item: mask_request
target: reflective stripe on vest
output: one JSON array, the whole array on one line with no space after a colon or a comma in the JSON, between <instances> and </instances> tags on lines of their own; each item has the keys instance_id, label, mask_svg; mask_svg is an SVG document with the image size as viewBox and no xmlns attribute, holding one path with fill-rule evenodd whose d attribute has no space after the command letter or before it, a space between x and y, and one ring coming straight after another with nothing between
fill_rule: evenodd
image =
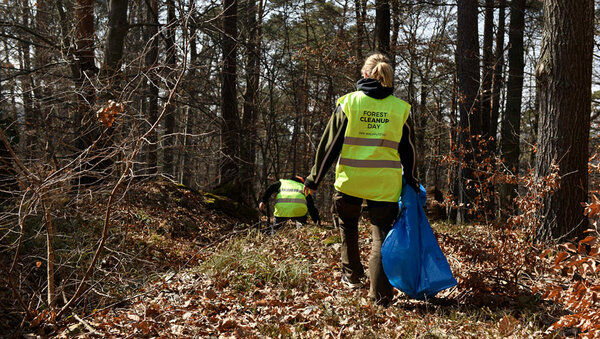
<instances>
[{"instance_id":1,"label":"reflective stripe on vest","mask_svg":"<svg viewBox=\"0 0 600 339\"><path fill-rule=\"evenodd\" d=\"M397 150L399 146L399 142L391 141L392 140L378 139L359 138L353 137L345 137L344 144L350 145L373 146L378 146L391 148Z\"/></svg>"},{"instance_id":2,"label":"reflective stripe on vest","mask_svg":"<svg viewBox=\"0 0 600 339\"><path fill-rule=\"evenodd\" d=\"M343 193L361 198L377 201L384 201L397 202L401 193L402 167L398 151L399 143L402 137L402 130L410 111L410 105L403 101L391 95L383 99L375 99L367 96L361 90L346 95L339 99L338 103L348 118L344 142L336 168L336 180L334 185L337 190Z\"/></svg>"},{"instance_id":3,"label":"reflective stripe on vest","mask_svg":"<svg viewBox=\"0 0 600 339\"><path fill-rule=\"evenodd\" d=\"M303 192L304 184L288 179L280 179L281 185L275 201L274 215L278 217L300 217L306 215L308 211L306 199Z\"/></svg>"},{"instance_id":4,"label":"reflective stripe on vest","mask_svg":"<svg viewBox=\"0 0 600 339\"><path fill-rule=\"evenodd\" d=\"M279 198L281 199L276 199L276 203L297 203L306 205L307 204L305 199L301 199L285 198Z\"/></svg>"},{"instance_id":5,"label":"reflective stripe on vest","mask_svg":"<svg viewBox=\"0 0 600 339\"><path fill-rule=\"evenodd\" d=\"M340 158L339 163L340 165L344 165L363 168L402 168L401 161L389 160L368 160L356 159Z\"/></svg>"},{"instance_id":6,"label":"reflective stripe on vest","mask_svg":"<svg viewBox=\"0 0 600 339\"><path fill-rule=\"evenodd\" d=\"M287 189L280 189L281 192L292 192L303 193L303 189L291 189L285 188Z\"/></svg>"}]
</instances>

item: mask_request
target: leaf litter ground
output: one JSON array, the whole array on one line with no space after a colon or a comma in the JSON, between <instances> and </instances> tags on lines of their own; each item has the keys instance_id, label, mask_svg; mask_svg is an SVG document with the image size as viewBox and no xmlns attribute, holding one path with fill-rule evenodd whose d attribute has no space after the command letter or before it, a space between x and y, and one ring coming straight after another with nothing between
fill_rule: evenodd
<instances>
[{"instance_id":1,"label":"leaf litter ground","mask_svg":"<svg viewBox=\"0 0 600 339\"><path fill-rule=\"evenodd\" d=\"M533 294L531 290L551 276L568 284L565 276L554 272L539 273L532 268L543 264L521 233L482 225L457 226L440 223L433 225L439 242L459 283L457 287L440 293L437 298L428 302L410 300L398 291L393 305L386 308L369 304L367 296L368 282L360 289L347 289L342 285L339 264L339 231L325 227L288 225L273 234L259 230L259 225L246 225L235 219L206 208L197 192L181 189L174 195L168 187L158 185L145 190L163 192L159 199L133 199L121 207L130 217L131 232L161 257L146 261L145 271L155 269L154 274L137 288L129 289L120 301L84 312L79 321L72 320L64 325L59 336L158 337L250 337L422 338L507 337L524 338L577 336L577 327L549 331L551 325L570 312L561 304L543 300L541 293ZM369 251L369 233L364 218L360 224L362 259L366 268ZM160 200L164 207L154 206Z\"/></svg>"}]
</instances>

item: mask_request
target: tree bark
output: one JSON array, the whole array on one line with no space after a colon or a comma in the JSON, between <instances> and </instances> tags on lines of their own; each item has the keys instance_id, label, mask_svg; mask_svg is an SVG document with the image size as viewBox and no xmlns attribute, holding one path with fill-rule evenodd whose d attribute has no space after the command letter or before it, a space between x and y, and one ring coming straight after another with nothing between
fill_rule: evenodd
<instances>
[{"instance_id":1,"label":"tree bark","mask_svg":"<svg viewBox=\"0 0 600 339\"><path fill-rule=\"evenodd\" d=\"M101 75L109 77L115 75L120 69L123 57L124 47L124 40L127 34L129 26L127 16L129 0L110 0L109 4L108 27L104 53L104 61L101 71Z\"/></svg>"},{"instance_id":2,"label":"tree bark","mask_svg":"<svg viewBox=\"0 0 600 339\"><path fill-rule=\"evenodd\" d=\"M491 111L490 127L489 134L492 138L490 141L489 148L490 153L497 154L497 143L498 125L500 106L500 95L503 87L504 69L504 47L506 0L499 0L498 7L499 7L498 24L496 39L496 47L494 55L493 77L492 84Z\"/></svg>"},{"instance_id":3,"label":"tree bark","mask_svg":"<svg viewBox=\"0 0 600 339\"><path fill-rule=\"evenodd\" d=\"M362 48L363 48L364 30L364 18L362 15L362 11L361 0L355 0L355 6L356 28L356 43L355 47L356 69L356 75L358 79L362 76L361 71L363 59Z\"/></svg>"},{"instance_id":4,"label":"tree bark","mask_svg":"<svg viewBox=\"0 0 600 339\"><path fill-rule=\"evenodd\" d=\"M375 49L391 58L390 51L390 7L389 0L376 0L375 3L376 8L375 31Z\"/></svg>"},{"instance_id":5,"label":"tree bark","mask_svg":"<svg viewBox=\"0 0 600 339\"><path fill-rule=\"evenodd\" d=\"M145 40L149 42L149 48L146 52L144 58L146 72L148 72L148 80L146 81L147 111L150 126L154 123L158 116L158 97L159 93L158 82L158 78L156 75L156 69L158 62L158 0L149 0L149 5L146 10L146 20L150 25L145 28L144 32L145 36ZM158 173L157 131L153 131L149 136L149 140L147 157L148 175L154 175Z\"/></svg>"},{"instance_id":6,"label":"tree bark","mask_svg":"<svg viewBox=\"0 0 600 339\"><path fill-rule=\"evenodd\" d=\"M25 137L21 140L24 142L25 149L31 151L30 148L35 146L36 142L36 139L34 135L36 123L35 123L37 115L35 111L35 107L33 93L35 86L33 78L31 74L22 75L21 81L22 87L22 98L25 123L23 128ZM19 46L21 69L28 71L32 68L31 56L31 46L27 39L24 39L20 42ZM22 25L26 27L30 27L30 13L31 9L28 0L21 0L21 13ZM29 158L33 158L32 154Z\"/></svg>"},{"instance_id":7,"label":"tree bark","mask_svg":"<svg viewBox=\"0 0 600 339\"><path fill-rule=\"evenodd\" d=\"M51 88L49 81L42 76L37 82L34 88L34 94L35 98L37 115L33 120L34 128L38 127L40 123L40 117L45 116L50 111L48 99L51 97L50 87ZM49 28L49 7L51 8L52 4L49 5L47 0L39 0L35 3L37 4L35 19L35 29L39 32L47 32ZM40 44L34 47L34 67L39 70L45 69L49 63L49 53L47 47Z\"/></svg>"},{"instance_id":8,"label":"tree bark","mask_svg":"<svg viewBox=\"0 0 600 339\"><path fill-rule=\"evenodd\" d=\"M254 192L253 185L255 181L256 163L256 124L258 108L258 95L260 71L260 63L262 32L262 9L263 0L247 0L246 25L246 29L248 33L247 39L246 58L246 90L244 95L244 99L242 123L246 132L244 141L241 145L243 165L241 169L242 173L242 178L241 183L244 190L244 195L243 200L254 203Z\"/></svg>"},{"instance_id":9,"label":"tree bark","mask_svg":"<svg viewBox=\"0 0 600 339\"><path fill-rule=\"evenodd\" d=\"M494 197L493 193L494 189L493 185L488 182L489 174L493 169L490 162L485 159L490 159L489 146L491 134L490 134L492 114L492 96L493 74L494 61L493 46L494 14L494 0L485 0L484 19L484 32L482 56L483 62L481 90L481 111L479 117L481 129L482 143L475 144L473 148L474 149L477 166L477 176L480 187L480 195L483 199L483 212L488 217L494 219Z\"/></svg>"},{"instance_id":10,"label":"tree bark","mask_svg":"<svg viewBox=\"0 0 600 339\"><path fill-rule=\"evenodd\" d=\"M177 139L174 134L175 132L175 117L176 111L173 105L168 105L165 118L165 134L163 138L164 142L163 172L168 175L175 177L175 165L174 160L175 158ZM177 57L175 41L175 36L177 21L175 13L175 7L174 0L167 0L167 21L165 45L166 53L166 73L165 75L169 81L167 83L172 84L172 79L175 73L177 60Z\"/></svg>"},{"instance_id":11,"label":"tree bark","mask_svg":"<svg viewBox=\"0 0 600 339\"><path fill-rule=\"evenodd\" d=\"M95 91L90 81L97 72L97 68L95 64L95 54L94 39L95 35L94 18L94 0L76 0L74 7L75 35L75 42L76 48L74 52L76 57L74 70L76 70L75 78L75 82L77 94L77 106L74 117L75 131L75 135L77 139L76 145L78 149L83 150L92 143L94 135L91 126L93 116L92 112L95 102Z\"/></svg>"},{"instance_id":12,"label":"tree bark","mask_svg":"<svg viewBox=\"0 0 600 339\"><path fill-rule=\"evenodd\" d=\"M507 168L513 175L518 176L519 172L520 145L520 131L521 105L523 85L524 57L523 40L523 36L525 12L525 0L512 0L510 8L509 49L508 54L508 62L509 72L507 84L507 91L506 108L503 116L501 128L501 139L500 148L505 168ZM517 184L505 183L500 187L500 204L503 215L507 216L513 211L513 201L516 194Z\"/></svg>"},{"instance_id":13,"label":"tree bark","mask_svg":"<svg viewBox=\"0 0 600 339\"><path fill-rule=\"evenodd\" d=\"M492 81L494 58L493 50L494 8L494 0L485 0L484 19L484 27L483 50L482 56L483 62L481 90L481 109L480 120L482 136L485 138L489 137L491 115ZM482 151L486 151L483 149L478 147Z\"/></svg>"},{"instance_id":14,"label":"tree bark","mask_svg":"<svg viewBox=\"0 0 600 339\"><path fill-rule=\"evenodd\" d=\"M456 56L457 80L460 115L458 143L459 151L458 185L455 194L455 200L458 206L456 218L457 224L468 220L467 209L471 208L475 193L473 189L473 172L470 167L473 163L473 148L470 136L480 134L482 127L478 124L480 113L477 103L480 73L479 61L478 16L477 0L458 0L457 21L457 45Z\"/></svg>"},{"instance_id":15,"label":"tree bark","mask_svg":"<svg viewBox=\"0 0 600 339\"><path fill-rule=\"evenodd\" d=\"M238 139L239 127L239 121L237 95L237 64L236 60L237 50L237 10L238 4L237 0L224 0L223 27L222 41L223 55L222 81L221 90L221 105L222 113L221 136L222 149L220 169L220 185L230 182L237 178L239 171L236 162L239 152L239 143Z\"/></svg>"},{"instance_id":16,"label":"tree bark","mask_svg":"<svg viewBox=\"0 0 600 339\"><path fill-rule=\"evenodd\" d=\"M187 187L193 187L195 182L196 170L196 163L198 159L196 155L196 138L189 136L197 133L199 121L199 108L188 106L186 110L186 121L184 127L184 140L183 138L184 147L180 155L181 159L181 182ZM194 103L198 102L198 94L200 91L194 82L197 76L198 60L199 56L198 51L198 30L195 24L195 19L192 15L192 24L188 25L189 32L190 64L187 76L190 85L188 89L190 103ZM195 4L195 0L190 0L188 12L192 12L196 10Z\"/></svg>"},{"instance_id":17,"label":"tree bark","mask_svg":"<svg viewBox=\"0 0 600 339\"><path fill-rule=\"evenodd\" d=\"M391 61L392 63L391 65L394 69L396 65L396 60L395 56L398 52L398 37L400 29L401 24L401 20L400 5L399 0L391 0L390 7L391 5L392 20L391 37L390 46Z\"/></svg>"},{"instance_id":18,"label":"tree bark","mask_svg":"<svg viewBox=\"0 0 600 339\"><path fill-rule=\"evenodd\" d=\"M588 224L582 203L587 202L590 117L591 113L591 84L594 36L594 2L590 0L581 0L574 4L548 0L544 0L544 27L542 37L542 51L536 70L536 78L539 83L540 105L539 130L544 132L538 134L538 153L536 158L535 175L539 180L552 173L552 166L557 165L560 178L560 186L554 194L545 197L540 228L537 229L536 240L557 239L564 236L577 237L582 235Z\"/></svg>"}]
</instances>

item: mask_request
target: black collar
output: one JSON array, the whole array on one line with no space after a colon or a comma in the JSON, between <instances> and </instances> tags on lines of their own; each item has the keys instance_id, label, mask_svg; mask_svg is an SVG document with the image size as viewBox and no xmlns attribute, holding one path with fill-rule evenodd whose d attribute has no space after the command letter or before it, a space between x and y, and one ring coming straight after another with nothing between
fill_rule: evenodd
<instances>
[{"instance_id":1,"label":"black collar","mask_svg":"<svg viewBox=\"0 0 600 339\"><path fill-rule=\"evenodd\" d=\"M364 78L357 81L357 89L360 90L370 97L377 99L383 99L388 96L393 94L394 88L392 87L384 87L378 80L370 78Z\"/></svg>"}]
</instances>

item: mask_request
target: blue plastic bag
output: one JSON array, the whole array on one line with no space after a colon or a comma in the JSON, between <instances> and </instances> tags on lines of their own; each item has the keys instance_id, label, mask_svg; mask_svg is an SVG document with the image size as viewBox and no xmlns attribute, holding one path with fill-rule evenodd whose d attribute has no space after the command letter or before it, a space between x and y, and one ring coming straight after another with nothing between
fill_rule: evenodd
<instances>
[{"instance_id":1,"label":"blue plastic bag","mask_svg":"<svg viewBox=\"0 0 600 339\"><path fill-rule=\"evenodd\" d=\"M419 194L410 186L404 185L400 202L400 213L398 218L384 241L381 249L383 268L391 284L412 298L421 300L435 296L438 292L456 285L458 283L453 276L448 263L434 235L423 208L426 198L425 188L421 185Z\"/></svg>"}]
</instances>

